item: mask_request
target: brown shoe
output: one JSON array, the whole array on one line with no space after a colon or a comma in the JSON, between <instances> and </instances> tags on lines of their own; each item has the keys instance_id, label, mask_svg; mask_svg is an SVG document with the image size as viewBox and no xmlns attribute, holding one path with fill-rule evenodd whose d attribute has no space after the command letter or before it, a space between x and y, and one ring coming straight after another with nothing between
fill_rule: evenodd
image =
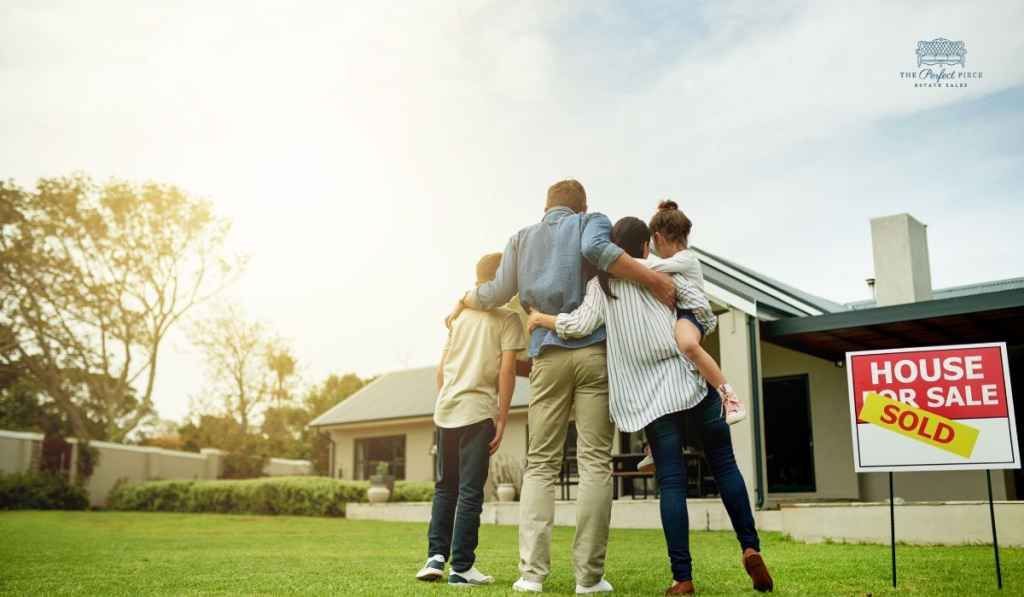
<instances>
[{"instance_id":1,"label":"brown shoe","mask_svg":"<svg viewBox=\"0 0 1024 597\"><path fill-rule=\"evenodd\" d=\"M743 556L743 564L746 571L752 580L754 589L760 592L773 592L773 581L761 555L757 552L753 552Z\"/></svg>"},{"instance_id":2,"label":"brown shoe","mask_svg":"<svg viewBox=\"0 0 1024 597\"><path fill-rule=\"evenodd\" d=\"M665 595L682 595L693 594L696 592L692 581L675 582L669 589L666 590Z\"/></svg>"}]
</instances>

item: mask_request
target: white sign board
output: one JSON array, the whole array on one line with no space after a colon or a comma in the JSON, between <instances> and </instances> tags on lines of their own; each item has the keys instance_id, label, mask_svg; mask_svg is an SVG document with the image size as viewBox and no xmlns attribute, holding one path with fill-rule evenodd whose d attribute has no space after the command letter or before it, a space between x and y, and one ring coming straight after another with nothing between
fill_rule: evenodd
<instances>
[{"instance_id":1,"label":"white sign board","mask_svg":"<svg viewBox=\"0 0 1024 597\"><path fill-rule=\"evenodd\" d=\"M1021 467L1005 342L852 352L846 354L854 460L856 472L921 471L972 469L1009 469Z\"/></svg>"}]
</instances>

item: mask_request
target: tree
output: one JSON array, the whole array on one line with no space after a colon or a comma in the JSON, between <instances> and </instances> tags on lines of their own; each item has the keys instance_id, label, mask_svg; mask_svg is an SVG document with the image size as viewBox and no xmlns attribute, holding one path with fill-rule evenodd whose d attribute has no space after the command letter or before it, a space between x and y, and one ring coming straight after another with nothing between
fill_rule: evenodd
<instances>
[{"instance_id":1,"label":"tree","mask_svg":"<svg viewBox=\"0 0 1024 597\"><path fill-rule=\"evenodd\" d=\"M19 431L40 431L42 426L42 419L50 417L41 401L37 391L29 384L23 380L19 379L9 383L0 383L0 429Z\"/></svg>"},{"instance_id":2,"label":"tree","mask_svg":"<svg viewBox=\"0 0 1024 597\"><path fill-rule=\"evenodd\" d=\"M275 457L299 459L307 459L310 455L311 447L306 437L306 426L311 419L309 413L303 407L294 405L282 405L268 408L264 413L261 431L266 443L268 453Z\"/></svg>"},{"instance_id":3,"label":"tree","mask_svg":"<svg viewBox=\"0 0 1024 597\"><path fill-rule=\"evenodd\" d=\"M305 443L310 446L309 459L313 462L314 470L320 475L330 475L334 472L329 468L330 456L330 439L328 434L322 432L317 429L308 427L308 423L354 394L373 379L361 379L357 375L350 373L342 376L332 374L321 384L310 389L304 398L305 409L308 414L308 420L303 428Z\"/></svg>"},{"instance_id":4,"label":"tree","mask_svg":"<svg viewBox=\"0 0 1024 597\"><path fill-rule=\"evenodd\" d=\"M290 382L296 375L297 361L284 341L279 339L273 339L268 342L266 352L266 365L274 373L274 384L271 394L276 407L281 407L291 399Z\"/></svg>"},{"instance_id":5,"label":"tree","mask_svg":"<svg viewBox=\"0 0 1024 597\"><path fill-rule=\"evenodd\" d=\"M152 398L161 347L168 331L196 306L220 291L242 267L241 261L230 261L221 255L229 224L215 217L208 202L192 198L174 186L151 183L136 185L117 180L100 186L86 176L40 179L32 191L10 182L0 182L0 369L19 372L68 418L72 432L81 439L122 440L154 412Z\"/></svg>"},{"instance_id":6,"label":"tree","mask_svg":"<svg viewBox=\"0 0 1024 597\"><path fill-rule=\"evenodd\" d=\"M178 434L181 439L182 449L198 452L203 448L215 448L228 451L239 450L243 443L238 423L233 417L227 415L195 414L178 429Z\"/></svg>"},{"instance_id":7,"label":"tree","mask_svg":"<svg viewBox=\"0 0 1024 597\"><path fill-rule=\"evenodd\" d=\"M252 419L270 401L276 388L283 388L285 375L276 375L268 365L271 360L266 355L291 354L277 341L269 340L265 327L260 323L246 320L241 310L234 306L223 306L214 316L195 322L190 333L192 341L202 352L208 371L208 386L205 390L206 402L220 403L223 413L233 418L239 424L239 431L243 436L249 434Z\"/></svg>"}]
</instances>

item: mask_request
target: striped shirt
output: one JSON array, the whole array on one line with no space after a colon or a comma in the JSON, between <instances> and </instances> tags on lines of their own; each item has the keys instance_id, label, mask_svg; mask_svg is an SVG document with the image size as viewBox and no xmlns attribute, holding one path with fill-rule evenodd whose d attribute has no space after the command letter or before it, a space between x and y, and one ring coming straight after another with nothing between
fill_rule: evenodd
<instances>
[{"instance_id":1,"label":"striped shirt","mask_svg":"<svg viewBox=\"0 0 1024 597\"><path fill-rule=\"evenodd\" d=\"M624 280L610 279L610 287L617 300L606 297L596 278L590 281L582 304L574 312L557 315L556 332L563 337L584 337L602 324L606 326L609 385L609 409L613 421L620 430L628 432L639 431L659 417L696 406L706 396L707 386L694 364L679 351L674 335L675 315L644 288ZM680 274L672 274L677 286L678 306L714 317L705 294Z\"/></svg>"}]
</instances>

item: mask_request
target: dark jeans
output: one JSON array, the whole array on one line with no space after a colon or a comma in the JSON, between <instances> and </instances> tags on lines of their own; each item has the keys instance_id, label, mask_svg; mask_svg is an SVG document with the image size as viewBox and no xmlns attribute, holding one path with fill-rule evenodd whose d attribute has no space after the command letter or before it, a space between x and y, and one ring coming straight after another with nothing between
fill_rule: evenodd
<instances>
[{"instance_id":1,"label":"dark jeans","mask_svg":"<svg viewBox=\"0 0 1024 597\"><path fill-rule=\"evenodd\" d=\"M489 419L468 426L456 428L438 428L437 455L437 477L428 534L429 547L428 558L438 553L450 561L452 570L463 573L474 565L481 511L484 499L484 485L488 476L489 462L489 442L493 439L495 430L494 422Z\"/></svg>"},{"instance_id":2,"label":"dark jeans","mask_svg":"<svg viewBox=\"0 0 1024 597\"><path fill-rule=\"evenodd\" d=\"M710 387L707 395L694 409L669 414L655 420L644 429L655 461L657 481L660 489L660 505L662 524L674 579L678 581L692 580L692 569L688 538L687 487L687 469L683 453L686 418L698 424L706 458L742 549L752 548L759 551L759 541L746 487L735 460L729 427L722 415L721 399L716 390Z\"/></svg>"}]
</instances>

